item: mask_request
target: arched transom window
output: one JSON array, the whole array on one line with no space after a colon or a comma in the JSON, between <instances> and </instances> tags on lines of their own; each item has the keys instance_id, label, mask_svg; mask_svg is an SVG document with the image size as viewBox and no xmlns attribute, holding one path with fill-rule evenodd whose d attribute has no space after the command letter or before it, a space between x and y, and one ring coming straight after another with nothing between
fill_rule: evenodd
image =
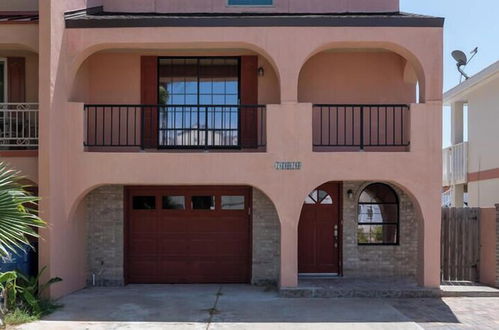
<instances>
[{"instance_id":1,"label":"arched transom window","mask_svg":"<svg viewBox=\"0 0 499 330\"><path fill-rule=\"evenodd\" d=\"M304 202L306 204L333 204L333 200L332 198L326 191L317 189L313 191L306 197L306 198Z\"/></svg>"},{"instance_id":2,"label":"arched transom window","mask_svg":"<svg viewBox=\"0 0 499 330\"><path fill-rule=\"evenodd\" d=\"M358 225L357 236L359 245L395 245L399 244L399 202L396 192L390 186L380 183L374 183L366 187L362 192L359 199L358 208Z\"/></svg>"}]
</instances>

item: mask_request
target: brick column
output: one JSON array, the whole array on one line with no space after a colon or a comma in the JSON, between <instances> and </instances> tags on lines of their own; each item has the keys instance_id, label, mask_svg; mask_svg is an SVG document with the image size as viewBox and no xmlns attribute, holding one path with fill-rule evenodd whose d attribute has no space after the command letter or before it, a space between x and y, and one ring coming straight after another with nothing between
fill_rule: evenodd
<instances>
[{"instance_id":1,"label":"brick column","mask_svg":"<svg viewBox=\"0 0 499 330\"><path fill-rule=\"evenodd\" d=\"M496 206L496 287L499 288L499 204L494 205Z\"/></svg>"}]
</instances>

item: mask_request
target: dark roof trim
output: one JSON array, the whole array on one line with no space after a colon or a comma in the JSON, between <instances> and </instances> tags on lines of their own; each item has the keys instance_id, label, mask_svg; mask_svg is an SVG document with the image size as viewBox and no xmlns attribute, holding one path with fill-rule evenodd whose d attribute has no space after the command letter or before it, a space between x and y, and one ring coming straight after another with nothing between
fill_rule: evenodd
<instances>
[{"instance_id":1,"label":"dark roof trim","mask_svg":"<svg viewBox=\"0 0 499 330\"><path fill-rule=\"evenodd\" d=\"M66 20L70 19L74 17L79 17L87 15L94 15L99 14L103 12L103 6L97 6L95 7L90 7L71 11L65 12L65 16L64 14Z\"/></svg>"},{"instance_id":2,"label":"dark roof trim","mask_svg":"<svg viewBox=\"0 0 499 330\"><path fill-rule=\"evenodd\" d=\"M39 18L38 12L34 11L0 11L0 24L38 24Z\"/></svg>"},{"instance_id":3,"label":"dark roof trim","mask_svg":"<svg viewBox=\"0 0 499 330\"><path fill-rule=\"evenodd\" d=\"M105 13L89 14L84 12L66 15L66 28L125 28L148 27L346 27L443 27L444 22L443 18L416 15L402 13L380 14L185 14L129 14Z\"/></svg>"}]
</instances>

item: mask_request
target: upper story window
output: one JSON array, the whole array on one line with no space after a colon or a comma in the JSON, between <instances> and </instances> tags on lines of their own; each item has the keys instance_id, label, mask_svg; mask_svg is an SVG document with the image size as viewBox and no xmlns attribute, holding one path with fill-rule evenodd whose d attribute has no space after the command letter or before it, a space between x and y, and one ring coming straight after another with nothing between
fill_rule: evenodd
<instances>
[{"instance_id":1,"label":"upper story window","mask_svg":"<svg viewBox=\"0 0 499 330\"><path fill-rule=\"evenodd\" d=\"M273 0L228 0L228 5L231 6L272 6L273 4Z\"/></svg>"},{"instance_id":2,"label":"upper story window","mask_svg":"<svg viewBox=\"0 0 499 330\"><path fill-rule=\"evenodd\" d=\"M237 105L239 102L239 58L234 57L190 58L178 58L160 58L159 63L159 104L172 105Z\"/></svg>"}]
</instances>

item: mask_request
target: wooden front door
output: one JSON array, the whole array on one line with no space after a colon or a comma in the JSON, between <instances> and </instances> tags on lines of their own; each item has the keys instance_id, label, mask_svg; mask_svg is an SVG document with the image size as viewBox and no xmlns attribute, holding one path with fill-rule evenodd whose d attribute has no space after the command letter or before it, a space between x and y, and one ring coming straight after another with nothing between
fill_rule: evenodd
<instances>
[{"instance_id":1,"label":"wooden front door","mask_svg":"<svg viewBox=\"0 0 499 330\"><path fill-rule=\"evenodd\" d=\"M340 209L341 209L340 184L331 182L321 186L307 196L302 209L298 231L298 263L299 273L330 274L340 274L341 234Z\"/></svg>"},{"instance_id":2,"label":"wooden front door","mask_svg":"<svg viewBox=\"0 0 499 330\"><path fill-rule=\"evenodd\" d=\"M173 283L249 283L251 274L251 224L249 212L251 207L251 195L249 187L221 186L201 186L197 187L174 186L170 187L127 187L127 215L126 274L128 283Z\"/></svg>"}]
</instances>

